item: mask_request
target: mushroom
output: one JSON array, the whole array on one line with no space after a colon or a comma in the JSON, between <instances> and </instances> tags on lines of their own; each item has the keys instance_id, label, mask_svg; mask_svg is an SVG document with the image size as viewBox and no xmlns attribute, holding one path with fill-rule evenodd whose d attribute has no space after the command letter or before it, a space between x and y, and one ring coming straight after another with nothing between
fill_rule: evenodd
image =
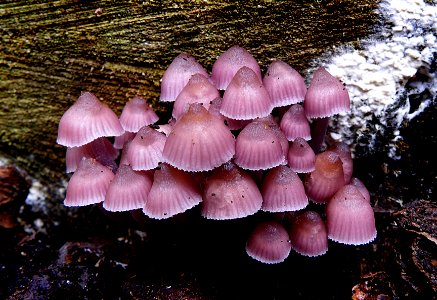
<instances>
[{"instance_id":1,"label":"mushroom","mask_svg":"<svg viewBox=\"0 0 437 300\"><path fill-rule=\"evenodd\" d=\"M166 219L192 208L197 205L202 201L202 197L198 187L189 173L177 169L165 164L161 164L159 168L155 171L152 185L146 202L143 209L144 214L155 219Z\"/></svg>"},{"instance_id":2,"label":"mushroom","mask_svg":"<svg viewBox=\"0 0 437 300\"><path fill-rule=\"evenodd\" d=\"M265 123L260 121L254 121L245 126L236 138L235 163L243 169L254 170L263 170L272 168L279 165L284 162L285 156L280 141L272 128Z\"/></svg>"},{"instance_id":3,"label":"mushroom","mask_svg":"<svg viewBox=\"0 0 437 300\"><path fill-rule=\"evenodd\" d=\"M307 211L300 213L293 218L289 232L291 248L301 255L313 257L322 255L326 253L328 249L328 239L326 226L319 214L314 211Z\"/></svg>"},{"instance_id":4,"label":"mushroom","mask_svg":"<svg viewBox=\"0 0 437 300\"><path fill-rule=\"evenodd\" d=\"M220 90L226 90L229 84L237 72L240 68L245 67L251 68L261 82L262 78L260 67L257 62L249 52L243 48L238 46L232 46L232 47L220 55L220 56L215 62L212 68L211 80L216 87Z\"/></svg>"},{"instance_id":5,"label":"mushroom","mask_svg":"<svg viewBox=\"0 0 437 300\"><path fill-rule=\"evenodd\" d=\"M280 107L298 103L303 101L307 90L303 77L294 69L286 63L280 60L274 60L269 66L263 80L263 84L268 92L274 107Z\"/></svg>"},{"instance_id":6,"label":"mushroom","mask_svg":"<svg viewBox=\"0 0 437 300\"><path fill-rule=\"evenodd\" d=\"M121 164L116 173L114 178L111 182L108 189L103 206L106 210L118 212L123 211L127 211L142 208L147 200L148 194L152 184L152 173L144 171L136 171L132 170L131 166L125 164Z\"/></svg>"},{"instance_id":7,"label":"mushroom","mask_svg":"<svg viewBox=\"0 0 437 300\"><path fill-rule=\"evenodd\" d=\"M172 111L172 115L177 121L184 112L188 110L189 104L194 103L200 103L207 109L208 109L212 100L220 96L218 91L209 81L207 77L201 74L194 74L190 79L187 84L182 90L176 99Z\"/></svg>"},{"instance_id":8,"label":"mushroom","mask_svg":"<svg viewBox=\"0 0 437 300\"><path fill-rule=\"evenodd\" d=\"M311 134L310 125L307 118L304 109L301 105L297 104L291 106L283 116L280 123L280 127L286 136L289 141L293 141L299 137L303 138L307 141L311 139Z\"/></svg>"},{"instance_id":9,"label":"mushroom","mask_svg":"<svg viewBox=\"0 0 437 300\"><path fill-rule=\"evenodd\" d=\"M207 71L198 63L194 57L186 53L181 53L175 58L166 70L161 80L161 88L160 101L167 102L174 102L177 97L184 87L185 87L192 75L198 73L208 77Z\"/></svg>"},{"instance_id":10,"label":"mushroom","mask_svg":"<svg viewBox=\"0 0 437 300\"><path fill-rule=\"evenodd\" d=\"M287 231L281 224L274 221L267 221L269 222L264 222L258 225L251 234L246 244L246 251L249 256L258 261L268 264L276 264L284 261L289 255L291 248Z\"/></svg>"},{"instance_id":11,"label":"mushroom","mask_svg":"<svg viewBox=\"0 0 437 300\"><path fill-rule=\"evenodd\" d=\"M348 92L342 83L328 72L322 67L319 67L314 73L309 87L305 96L304 105L305 112L307 117L313 119L313 131L311 135L312 137L310 144L316 154L320 152L325 136L329 121L329 117L339 113L350 111L350 100Z\"/></svg>"},{"instance_id":12,"label":"mushroom","mask_svg":"<svg viewBox=\"0 0 437 300\"><path fill-rule=\"evenodd\" d=\"M124 133L124 131L115 113L106 105L101 102L92 94L88 92L84 92L77 100L63 115L59 123L58 132L57 143L69 147L75 147L84 145L100 137L109 136L118 136Z\"/></svg>"},{"instance_id":13,"label":"mushroom","mask_svg":"<svg viewBox=\"0 0 437 300\"><path fill-rule=\"evenodd\" d=\"M188 111L184 113L174 126L166 141L163 152L163 157L166 162L175 167L187 171L204 171L211 170L230 160L234 156L235 150L235 141L234 137L230 131L219 118L211 114L199 103L190 104Z\"/></svg>"},{"instance_id":14,"label":"mushroom","mask_svg":"<svg viewBox=\"0 0 437 300\"><path fill-rule=\"evenodd\" d=\"M335 152L329 151L316 154L315 170L310 173L306 174L304 181L306 192L311 201L315 203L322 204L327 202L339 189L345 185L342 164L340 157Z\"/></svg>"},{"instance_id":15,"label":"mushroom","mask_svg":"<svg viewBox=\"0 0 437 300\"><path fill-rule=\"evenodd\" d=\"M298 173L307 173L311 172L315 170L315 161L316 157L314 152L305 139L298 137L300 138L296 138L289 149L287 159L288 157L288 164L292 170Z\"/></svg>"},{"instance_id":16,"label":"mushroom","mask_svg":"<svg viewBox=\"0 0 437 300\"><path fill-rule=\"evenodd\" d=\"M268 171L264 179L261 190L263 198L263 203L261 208L263 211L276 212L294 211L305 208L308 204L308 198L305 193L305 189L301 180L295 172L287 166L278 166Z\"/></svg>"},{"instance_id":17,"label":"mushroom","mask_svg":"<svg viewBox=\"0 0 437 300\"><path fill-rule=\"evenodd\" d=\"M352 185L346 185L336 193L328 203L326 210L328 234L328 238L337 242L352 245L356 245L367 244L375 239L377 233L375 223L374 213L369 201L367 200L356 186Z\"/></svg>"},{"instance_id":18,"label":"mushroom","mask_svg":"<svg viewBox=\"0 0 437 300\"><path fill-rule=\"evenodd\" d=\"M262 84L261 80L253 70L248 67L243 67L236 72L223 95L223 101L219 112L224 116L232 119L241 120L248 120L268 116L273 108L269 94Z\"/></svg>"},{"instance_id":19,"label":"mushroom","mask_svg":"<svg viewBox=\"0 0 437 300\"><path fill-rule=\"evenodd\" d=\"M260 209L263 201L261 194L255 182L252 177L232 163L229 162L214 170L211 175L207 178L204 187L201 215L208 219L220 220L242 218L255 213Z\"/></svg>"},{"instance_id":20,"label":"mushroom","mask_svg":"<svg viewBox=\"0 0 437 300\"><path fill-rule=\"evenodd\" d=\"M126 103L122 111L120 118L120 123L124 130L128 132L138 132L141 127L152 124L158 121L159 118L155 112L150 107L145 99L141 97L137 96Z\"/></svg>"}]
</instances>

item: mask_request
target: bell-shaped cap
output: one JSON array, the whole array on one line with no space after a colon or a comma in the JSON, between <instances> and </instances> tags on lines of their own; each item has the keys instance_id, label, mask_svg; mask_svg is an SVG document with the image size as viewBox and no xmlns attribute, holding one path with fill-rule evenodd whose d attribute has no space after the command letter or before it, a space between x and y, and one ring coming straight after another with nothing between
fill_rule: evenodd
<instances>
[{"instance_id":1,"label":"bell-shaped cap","mask_svg":"<svg viewBox=\"0 0 437 300\"><path fill-rule=\"evenodd\" d=\"M345 185L342 164L340 157L335 152L327 151L316 155L315 169L313 172L306 174L304 184L308 197L314 202L319 204L326 203L339 189Z\"/></svg>"},{"instance_id":2,"label":"bell-shaped cap","mask_svg":"<svg viewBox=\"0 0 437 300\"><path fill-rule=\"evenodd\" d=\"M66 155L66 171L67 173L76 171L77 168L84 157L89 158L94 158L102 164L106 166L112 165L114 160L118 157L118 151L114 148L107 138L102 137L82 146L76 147L67 148Z\"/></svg>"},{"instance_id":3,"label":"bell-shaped cap","mask_svg":"<svg viewBox=\"0 0 437 300\"><path fill-rule=\"evenodd\" d=\"M69 206L83 206L102 202L105 198L110 182L113 180L114 176L113 172L108 168L104 166L94 159L92 158L83 158L78 168L69 181L67 188L66 197L64 201L64 205Z\"/></svg>"},{"instance_id":4,"label":"bell-shaped cap","mask_svg":"<svg viewBox=\"0 0 437 300\"><path fill-rule=\"evenodd\" d=\"M377 234L375 224L374 212L369 202L358 189L358 188L352 185L346 185L336 193L328 203L326 210L328 234L329 239L338 242L346 244L355 245L367 244L375 239Z\"/></svg>"},{"instance_id":5,"label":"bell-shaped cap","mask_svg":"<svg viewBox=\"0 0 437 300\"><path fill-rule=\"evenodd\" d=\"M120 123L124 130L130 132L137 132L141 127L152 124L158 121L159 118L152 108L151 109L147 102L143 97L136 96L128 101L122 111L120 118Z\"/></svg>"},{"instance_id":6,"label":"bell-shaped cap","mask_svg":"<svg viewBox=\"0 0 437 300\"><path fill-rule=\"evenodd\" d=\"M304 110L302 106L297 104L290 107L288 111L284 114L281 120L280 125L281 130L283 131L289 141L293 141L299 137L303 138L307 141L311 139L311 134L310 125L306 116Z\"/></svg>"},{"instance_id":7,"label":"bell-shaped cap","mask_svg":"<svg viewBox=\"0 0 437 300\"><path fill-rule=\"evenodd\" d=\"M58 144L69 147L77 147L88 143L100 137L109 136L118 136L124 133L124 131L116 115L109 107L98 100L93 94L86 92L80 96L77 100L64 114L59 122L57 142Z\"/></svg>"},{"instance_id":8,"label":"bell-shaped cap","mask_svg":"<svg viewBox=\"0 0 437 300\"><path fill-rule=\"evenodd\" d=\"M166 162L179 169L187 171L204 171L211 170L230 160L235 155L235 140L233 135L220 118L211 114L199 103L190 104L188 111L181 116L174 126L166 141L163 152L163 157Z\"/></svg>"},{"instance_id":9,"label":"bell-shaped cap","mask_svg":"<svg viewBox=\"0 0 437 300\"><path fill-rule=\"evenodd\" d=\"M303 101L307 90L303 77L294 69L286 63L280 60L274 60L269 66L266 74L263 80L263 83L270 96L273 106L278 107L285 106L301 102Z\"/></svg>"},{"instance_id":10,"label":"bell-shaped cap","mask_svg":"<svg viewBox=\"0 0 437 300\"><path fill-rule=\"evenodd\" d=\"M274 264L283 262L289 255L291 248L287 231L280 223L273 221L267 221L258 225L250 235L246 245L246 251L249 256L258 261L268 264Z\"/></svg>"},{"instance_id":11,"label":"bell-shaped cap","mask_svg":"<svg viewBox=\"0 0 437 300\"><path fill-rule=\"evenodd\" d=\"M126 161L131 165L133 170L150 170L158 167L159 163L163 162L162 154L166 140L166 136L164 134L153 129L148 126L143 126L138 132L135 137L130 143L126 151Z\"/></svg>"},{"instance_id":12,"label":"bell-shaped cap","mask_svg":"<svg viewBox=\"0 0 437 300\"><path fill-rule=\"evenodd\" d=\"M257 62L249 52L243 48L238 46L233 46L226 51L222 54L220 56L214 64L212 70L211 80L214 84L219 90L226 90L229 84L239 69L243 67L247 67L253 70L260 81L262 79L261 72L260 68Z\"/></svg>"},{"instance_id":13,"label":"bell-shaped cap","mask_svg":"<svg viewBox=\"0 0 437 300\"><path fill-rule=\"evenodd\" d=\"M232 163L228 163L215 170L206 180L204 188L202 208L201 214L208 219L220 220L242 218L255 213L261 208L262 202L262 196L255 182L252 177Z\"/></svg>"},{"instance_id":14,"label":"bell-shaped cap","mask_svg":"<svg viewBox=\"0 0 437 300\"><path fill-rule=\"evenodd\" d=\"M256 73L251 69L247 67L241 67L235 75L226 90L223 96L223 102L220 111L223 116L233 119L240 120L248 120L268 116L273 108L270 97Z\"/></svg>"},{"instance_id":15,"label":"bell-shaped cap","mask_svg":"<svg viewBox=\"0 0 437 300\"><path fill-rule=\"evenodd\" d=\"M173 102L188 82L192 75L198 73L208 77L207 71L198 63L194 57L186 53L181 53L174 59L165 72L162 78L161 83L161 88L160 101L167 102Z\"/></svg>"},{"instance_id":16,"label":"bell-shaped cap","mask_svg":"<svg viewBox=\"0 0 437 300\"><path fill-rule=\"evenodd\" d=\"M324 222L318 213L313 211L306 211L299 214L293 218L289 232L291 247L298 253L302 255L311 257L323 255L328 251L328 239L327 230Z\"/></svg>"},{"instance_id":17,"label":"bell-shaped cap","mask_svg":"<svg viewBox=\"0 0 437 300\"><path fill-rule=\"evenodd\" d=\"M161 164L159 168L155 171L153 183L143 210L144 214L155 219L166 219L190 209L200 203L202 199L199 189L195 182L189 173L176 169L166 164Z\"/></svg>"},{"instance_id":18,"label":"bell-shaped cap","mask_svg":"<svg viewBox=\"0 0 437 300\"><path fill-rule=\"evenodd\" d=\"M288 156L288 164L292 170L298 173L307 173L311 172L315 170L315 164L316 156L313 150L306 141L302 138L296 138L292 143L289 149Z\"/></svg>"},{"instance_id":19,"label":"bell-shaped cap","mask_svg":"<svg viewBox=\"0 0 437 300\"><path fill-rule=\"evenodd\" d=\"M122 164L118 169L113 180L108 189L103 206L106 210L115 212L132 210L142 208L146 202L148 194L152 184L152 173L144 171L135 171L128 165Z\"/></svg>"},{"instance_id":20,"label":"bell-shaped cap","mask_svg":"<svg viewBox=\"0 0 437 300\"><path fill-rule=\"evenodd\" d=\"M263 198L263 203L261 209L265 211L274 212L296 211L305 208L308 204L308 197L306 196L304 187L302 182L298 175L287 166L282 165L274 168L267 173L264 179L261 190Z\"/></svg>"},{"instance_id":21,"label":"bell-shaped cap","mask_svg":"<svg viewBox=\"0 0 437 300\"><path fill-rule=\"evenodd\" d=\"M346 143L342 142L336 142L333 146L328 149L338 154L342 162L344 176L345 184L349 184L351 180L353 172L353 164L352 155L349 147Z\"/></svg>"},{"instance_id":22,"label":"bell-shaped cap","mask_svg":"<svg viewBox=\"0 0 437 300\"><path fill-rule=\"evenodd\" d=\"M350 111L350 100L348 92L345 87L338 79L333 76L322 67L319 67L314 73L309 87L305 96L304 107L307 117L312 118L323 118L332 116L339 113Z\"/></svg>"},{"instance_id":23,"label":"bell-shaped cap","mask_svg":"<svg viewBox=\"0 0 437 300\"><path fill-rule=\"evenodd\" d=\"M264 122L260 121L254 121L246 126L239 134L236 141L235 163L244 169L253 170L263 170L272 168L283 163L285 159L285 156L279 139L271 127Z\"/></svg>"},{"instance_id":24,"label":"bell-shaped cap","mask_svg":"<svg viewBox=\"0 0 437 300\"><path fill-rule=\"evenodd\" d=\"M173 108L172 115L175 119L179 119L181 115L187 111L190 104L195 103L199 103L203 105L208 110L211 101L220 96L218 90L209 82L208 78L203 75L199 74L194 74L190 79L187 84L183 89L176 99Z\"/></svg>"}]
</instances>

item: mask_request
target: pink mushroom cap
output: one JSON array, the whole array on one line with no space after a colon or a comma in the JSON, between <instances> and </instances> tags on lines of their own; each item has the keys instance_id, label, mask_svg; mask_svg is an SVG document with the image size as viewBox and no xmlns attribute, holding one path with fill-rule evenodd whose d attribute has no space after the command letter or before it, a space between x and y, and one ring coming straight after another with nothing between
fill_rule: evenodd
<instances>
[{"instance_id":1,"label":"pink mushroom cap","mask_svg":"<svg viewBox=\"0 0 437 300\"><path fill-rule=\"evenodd\" d=\"M326 226L319 214L313 211L306 211L299 214L293 219L289 232L291 246L293 250L302 255L311 257L323 255L328 251L328 239Z\"/></svg>"},{"instance_id":2,"label":"pink mushroom cap","mask_svg":"<svg viewBox=\"0 0 437 300\"><path fill-rule=\"evenodd\" d=\"M270 170L266 175L263 182L261 191L263 198L263 203L261 209L265 211L274 212L296 211L305 208L308 204L308 197L306 196L304 187L302 182L298 175L287 166L279 166Z\"/></svg>"},{"instance_id":3,"label":"pink mushroom cap","mask_svg":"<svg viewBox=\"0 0 437 300\"><path fill-rule=\"evenodd\" d=\"M118 169L115 176L108 189L103 206L106 210L115 212L126 211L142 208L146 202L148 194L152 184L152 173L144 171L134 171L129 165L121 164Z\"/></svg>"},{"instance_id":4,"label":"pink mushroom cap","mask_svg":"<svg viewBox=\"0 0 437 300\"><path fill-rule=\"evenodd\" d=\"M124 131L116 115L109 107L98 100L93 94L86 92L80 96L77 100L64 114L59 122L57 143L69 147L77 147L88 143L100 137L109 136L118 136L124 133Z\"/></svg>"},{"instance_id":5,"label":"pink mushroom cap","mask_svg":"<svg viewBox=\"0 0 437 300\"><path fill-rule=\"evenodd\" d=\"M211 80L214 84L219 90L226 90L229 84L239 69L243 67L247 67L253 70L259 80L262 80L261 70L257 62L249 52L243 48L238 46L233 46L223 53L220 56L214 64L212 70Z\"/></svg>"},{"instance_id":6,"label":"pink mushroom cap","mask_svg":"<svg viewBox=\"0 0 437 300\"><path fill-rule=\"evenodd\" d=\"M202 201L202 197L198 187L189 173L177 169L165 164L161 164L159 169L155 171L153 183L146 202L143 209L144 214L155 219L165 219L184 212L187 210L192 208L197 205Z\"/></svg>"},{"instance_id":7,"label":"pink mushroom cap","mask_svg":"<svg viewBox=\"0 0 437 300\"><path fill-rule=\"evenodd\" d=\"M281 142L277 135L271 127L264 122L260 121L255 121L250 123L241 131L237 137L236 142L235 163L244 169L253 170L269 169L284 163L285 157L281 144Z\"/></svg>"},{"instance_id":8,"label":"pink mushroom cap","mask_svg":"<svg viewBox=\"0 0 437 300\"><path fill-rule=\"evenodd\" d=\"M242 218L256 213L261 207L263 199L260 192L255 182L252 177L232 163L227 163L214 171L206 180L204 188L202 208L201 214L208 219L220 220Z\"/></svg>"},{"instance_id":9,"label":"pink mushroom cap","mask_svg":"<svg viewBox=\"0 0 437 300\"><path fill-rule=\"evenodd\" d=\"M190 104L188 111L181 116L174 126L172 131L168 137L163 150L163 157L166 162L175 167L187 171L204 171L211 170L230 160L234 156L235 150L235 138L222 120L211 114L199 103Z\"/></svg>"},{"instance_id":10,"label":"pink mushroom cap","mask_svg":"<svg viewBox=\"0 0 437 300\"><path fill-rule=\"evenodd\" d=\"M289 255L291 248L287 231L281 224L274 221L267 221L269 222L264 222L258 225L250 235L246 245L246 251L249 256L258 261L268 264L274 264L283 262Z\"/></svg>"},{"instance_id":11,"label":"pink mushroom cap","mask_svg":"<svg viewBox=\"0 0 437 300\"><path fill-rule=\"evenodd\" d=\"M148 126L143 126L138 132L127 148L126 157L126 161L131 165L133 170L150 170L158 167L159 163L163 162L162 154L166 140L166 136L164 134L153 129Z\"/></svg>"},{"instance_id":12,"label":"pink mushroom cap","mask_svg":"<svg viewBox=\"0 0 437 300\"><path fill-rule=\"evenodd\" d=\"M69 206L83 206L103 202L110 183L114 179L114 174L109 168L102 165L96 160L92 158L83 158L78 168L71 178L68 184L64 205Z\"/></svg>"},{"instance_id":13,"label":"pink mushroom cap","mask_svg":"<svg viewBox=\"0 0 437 300\"><path fill-rule=\"evenodd\" d=\"M199 103L203 105L208 110L211 101L220 96L218 90L209 82L208 78L201 74L194 74L190 79L187 84L180 93L177 97L174 104L172 115L175 119L179 119L182 114L188 110L189 104L194 103Z\"/></svg>"},{"instance_id":14,"label":"pink mushroom cap","mask_svg":"<svg viewBox=\"0 0 437 300\"><path fill-rule=\"evenodd\" d=\"M330 151L326 151L316 155L315 170L305 176L304 184L307 194L311 201L320 204L326 203L339 189L345 185L342 164L340 157L334 152Z\"/></svg>"},{"instance_id":15,"label":"pink mushroom cap","mask_svg":"<svg viewBox=\"0 0 437 300\"><path fill-rule=\"evenodd\" d=\"M376 230L374 212L368 200L363 195L356 186L350 185L346 185L336 193L328 203L326 210L328 234L329 239L341 243L352 245L357 245L366 244L372 241L376 238L377 231Z\"/></svg>"},{"instance_id":16,"label":"pink mushroom cap","mask_svg":"<svg viewBox=\"0 0 437 300\"><path fill-rule=\"evenodd\" d=\"M150 107L145 99L136 95L134 98L127 102L121 114L120 119L120 123L124 130L130 132L137 132L141 127L152 124L158 121L159 118L155 112Z\"/></svg>"},{"instance_id":17,"label":"pink mushroom cap","mask_svg":"<svg viewBox=\"0 0 437 300\"><path fill-rule=\"evenodd\" d=\"M292 143L289 149L288 156L288 164L292 170L298 173L307 173L311 172L315 170L315 164L316 156L313 150L306 141L302 138L296 138Z\"/></svg>"},{"instance_id":18,"label":"pink mushroom cap","mask_svg":"<svg viewBox=\"0 0 437 300\"><path fill-rule=\"evenodd\" d=\"M329 117L339 113L350 111L350 100L348 92L343 84L338 79L333 76L322 67L319 67L314 73L309 87L305 96L304 107L307 117L312 118L320 118Z\"/></svg>"},{"instance_id":19,"label":"pink mushroom cap","mask_svg":"<svg viewBox=\"0 0 437 300\"><path fill-rule=\"evenodd\" d=\"M303 101L307 90L303 77L294 69L286 63L280 60L274 60L269 66L266 74L263 80L263 83L270 96L272 102L275 107L285 106L301 102Z\"/></svg>"},{"instance_id":20,"label":"pink mushroom cap","mask_svg":"<svg viewBox=\"0 0 437 300\"><path fill-rule=\"evenodd\" d=\"M269 115L273 108L269 95L256 73L251 69L247 67L243 67L238 70L226 90L223 96L223 100L220 112L223 116L233 119L240 120L245 120L254 119L260 117L265 117Z\"/></svg>"},{"instance_id":21,"label":"pink mushroom cap","mask_svg":"<svg viewBox=\"0 0 437 300\"><path fill-rule=\"evenodd\" d=\"M281 130L283 131L289 141L293 141L299 137L303 138L307 141L311 139L311 134L310 125L306 116L304 110L302 106L297 104L290 107L288 111L284 114L281 120L280 125Z\"/></svg>"},{"instance_id":22,"label":"pink mushroom cap","mask_svg":"<svg viewBox=\"0 0 437 300\"><path fill-rule=\"evenodd\" d=\"M165 72L162 78L161 83L161 88L160 101L167 102L173 102L188 82L192 75L198 73L208 77L207 71L198 63L194 57L186 53L181 53L174 59Z\"/></svg>"}]
</instances>

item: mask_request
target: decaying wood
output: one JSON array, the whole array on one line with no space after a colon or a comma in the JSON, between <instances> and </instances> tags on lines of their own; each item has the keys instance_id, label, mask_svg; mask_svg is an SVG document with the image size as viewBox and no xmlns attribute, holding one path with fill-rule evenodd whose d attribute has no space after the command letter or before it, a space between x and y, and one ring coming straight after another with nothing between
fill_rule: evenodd
<instances>
[{"instance_id":1,"label":"decaying wood","mask_svg":"<svg viewBox=\"0 0 437 300\"><path fill-rule=\"evenodd\" d=\"M166 109L157 102L159 90L159 81L164 70L175 56L183 51L190 52L209 70L218 55L234 44L238 44L248 49L264 67L273 58L283 59L300 71L305 71L312 59L340 44L353 43L370 32L377 19L374 12L376 0L352 1L128 1L107 0L95 2L71 1L25 1L0 4L0 32L2 40L0 47L0 152L11 157L33 175L44 174L54 177L63 172L64 149L55 144L57 124L62 114L83 91L92 91L118 112L129 98L135 95L146 96L160 112Z\"/></svg>"}]
</instances>

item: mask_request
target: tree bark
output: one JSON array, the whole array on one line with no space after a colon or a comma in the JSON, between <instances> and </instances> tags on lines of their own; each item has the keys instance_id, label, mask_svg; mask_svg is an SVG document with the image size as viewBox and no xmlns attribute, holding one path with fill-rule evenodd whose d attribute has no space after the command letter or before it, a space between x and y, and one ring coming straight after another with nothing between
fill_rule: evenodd
<instances>
[{"instance_id":1,"label":"tree bark","mask_svg":"<svg viewBox=\"0 0 437 300\"><path fill-rule=\"evenodd\" d=\"M167 108L158 102L160 78L172 59L183 51L191 53L209 70L219 54L235 44L245 47L254 55L264 69L272 58L283 59L302 73L313 59L341 44L354 43L361 37L368 35L378 19L374 12L376 1L244 1L122 1L108 0L95 2L71 1L23 1L0 4L0 32L2 40L0 47L0 153L13 158L13 162L25 168L31 175L50 179L63 173L65 149L56 144L57 125L63 113L83 91L91 91L119 113L125 102L135 95L145 96L162 115Z\"/></svg>"}]
</instances>

